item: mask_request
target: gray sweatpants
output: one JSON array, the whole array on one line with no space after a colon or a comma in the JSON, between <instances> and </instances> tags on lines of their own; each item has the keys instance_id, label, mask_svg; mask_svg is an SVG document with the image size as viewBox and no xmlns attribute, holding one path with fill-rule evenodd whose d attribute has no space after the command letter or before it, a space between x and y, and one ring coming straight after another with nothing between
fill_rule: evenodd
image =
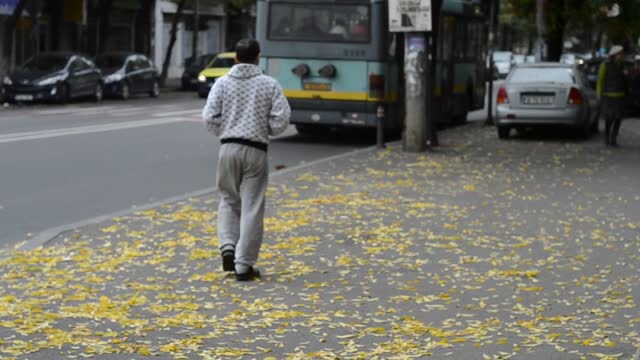
<instances>
[{"instance_id":1,"label":"gray sweatpants","mask_svg":"<svg viewBox=\"0 0 640 360\"><path fill-rule=\"evenodd\" d=\"M235 249L235 267L236 273L243 273L256 263L263 238L263 222L265 203L265 195L268 183L268 160L266 152L252 147L233 143L222 144L220 149L217 176L217 185L221 199L220 200L218 218L218 234L221 251Z\"/></svg>"}]
</instances>

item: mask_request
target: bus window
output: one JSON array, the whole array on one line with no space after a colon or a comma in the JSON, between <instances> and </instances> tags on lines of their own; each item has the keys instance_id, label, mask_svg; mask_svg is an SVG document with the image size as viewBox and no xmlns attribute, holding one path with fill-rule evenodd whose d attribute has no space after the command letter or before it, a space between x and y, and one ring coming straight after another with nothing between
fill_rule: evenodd
<instances>
[{"instance_id":1,"label":"bus window","mask_svg":"<svg viewBox=\"0 0 640 360\"><path fill-rule=\"evenodd\" d=\"M334 4L330 5L310 2L305 4L297 3L270 3L270 10L268 35L270 40L324 42L370 42L369 18L370 12L368 5L341 4Z\"/></svg>"}]
</instances>

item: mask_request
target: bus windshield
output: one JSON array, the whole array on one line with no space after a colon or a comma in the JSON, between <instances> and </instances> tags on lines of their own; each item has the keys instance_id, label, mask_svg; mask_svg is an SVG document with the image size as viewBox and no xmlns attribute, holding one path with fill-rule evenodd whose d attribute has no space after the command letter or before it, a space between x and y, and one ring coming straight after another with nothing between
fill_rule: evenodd
<instances>
[{"instance_id":1,"label":"bus windshield","mask_svg":"<svg viewBox=\"0 0 640 360\"><path fill-rule=\"evenodd\" d=\"M325 42L341 42L368 43L370 39L369 5L305 3L273 3L270 7L269 36L270 40Z\"/></svg>"}]
</instances>

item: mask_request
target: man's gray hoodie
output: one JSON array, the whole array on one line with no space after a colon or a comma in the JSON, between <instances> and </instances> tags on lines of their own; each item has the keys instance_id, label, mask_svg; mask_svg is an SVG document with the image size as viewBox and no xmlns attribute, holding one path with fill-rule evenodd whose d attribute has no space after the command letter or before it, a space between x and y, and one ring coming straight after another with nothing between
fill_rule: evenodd
<instances>
[{"instance_id":1,"label":"man's gray hoodie","mask_svg":"<svg viewBox=\"0 0 640 360\"><path fill-rule=\"evenodd\" d=\"M265 145L269 143L269 135L277 135L285 131L288 126L291 110L280 86L275 79L263 74L258 66L251 64L236 64L228 74L218 79L214 84L210 92L202 114L204 123L209 132L219 137L222 142L231 139L235 140L240 139Z\"/></svg>"}]
</instances>

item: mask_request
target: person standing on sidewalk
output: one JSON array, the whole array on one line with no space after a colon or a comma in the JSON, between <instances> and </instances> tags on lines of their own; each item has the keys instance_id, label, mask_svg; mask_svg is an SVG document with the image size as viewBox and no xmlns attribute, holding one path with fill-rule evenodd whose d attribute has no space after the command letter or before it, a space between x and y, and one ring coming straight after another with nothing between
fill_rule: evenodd
<instances>
[{"instance_id":1,"label":"person standing on sidewalk","mask_svg":"<svg viewBox=\"0 0 640 360\"><path fill-rule=\"evenodd\" d=\"M627 76L624 69L623 56L623 46L615 45L610 50L609 55L609 59L603 62L599 69L597 85L597 94L600 99L603 107L603 112L605 119L605 145L610 146L617 147L617 138L621 124L624 110L625 97L627 93Z\"/></svg>"},{"instance_id":2,"label":"person standing on sidewalk","mask_svg":"<svg viewBox=\"0 0 640 360\"><path fill-rule=\"evenodd\" d=\"M255 266L263 238L263 222L268 175L268 163L267 152L270 135L277 135L285 131L288 126L291 110L280 85L272 78L263 74L259 67L260 47L257 41L250 39L243 39L236 44L236 63L228 74L218 79L210 91L202 116L207 130L219 137L222 144L219 153L217 176L217 185L220 196L218 219L218 234L224 271L235 271L237 281L246 281L261 277Z\"/></svg>"}]
</instances>

